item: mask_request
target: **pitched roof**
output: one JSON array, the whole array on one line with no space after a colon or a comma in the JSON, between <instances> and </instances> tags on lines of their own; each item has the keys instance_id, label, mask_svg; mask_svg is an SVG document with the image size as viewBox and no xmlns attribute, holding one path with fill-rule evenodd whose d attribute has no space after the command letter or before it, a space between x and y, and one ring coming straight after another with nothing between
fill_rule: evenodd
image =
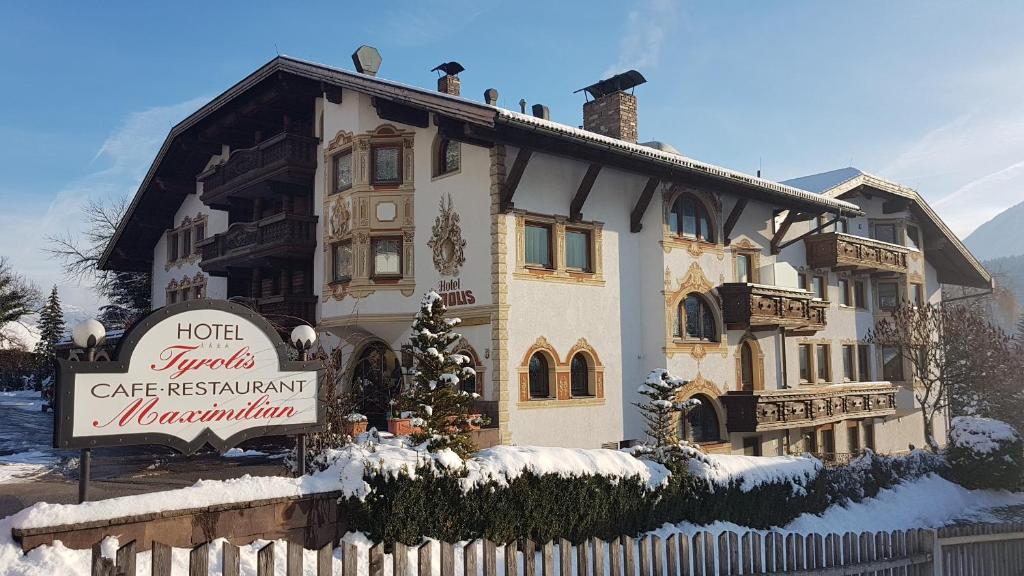
<instances>
[{"instance_id":1,"label":"pitched roof","mask_svg":"<svg viewBox=\"0 0 1024 576\"><path fill-rule=\"evenodd\" d=\"M286 56L278 56L247 76L173 127L165 140L131 203L127 213L98 262L101 269L145 269L146 258L151 258L152 246L183 199L180 190L176 196L163 188L158 173L178 139L200 127L226 105L263 82L284 75L323 87L341 87L426 110L473 125L489 128L504 126L541 133L553 138L628 159L641 171L646 169L680 177L695 176L734 187L749 195L763 196L765 200L824 212L861 213L857 206L837 198L824 197L793 187L759 178L639 144L632 143L452 95ZM137 214L141 211L160 211L160 219L145 223L138 222Z\"/></svg>"},{"instance_id":2,"label":"pitched roof","mask_svg":"<svg viewBox=\"0 0 1024 576\"><path fill-rule=\"evenodd\" d=\"M853 195L862 187L870 188L875 191L909 200L913 208L926 224L943 239L935 249L925 243L925 253L938 272L940 282L989 289L992 285L992 276L916 190L852 167L848 167L784 181L783 183L817 193L827 198L840 198Z\"/></svg>"}]
</instances>

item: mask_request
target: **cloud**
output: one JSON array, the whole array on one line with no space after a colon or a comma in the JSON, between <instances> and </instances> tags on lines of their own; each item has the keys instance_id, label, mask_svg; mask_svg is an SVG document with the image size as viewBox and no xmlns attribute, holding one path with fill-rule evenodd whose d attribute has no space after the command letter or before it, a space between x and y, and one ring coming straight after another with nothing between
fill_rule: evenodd
<instances>
[{"instance_id":1,"label":"cloud","mask_svg":"<svg viewBox=\"0 0 1024 576\"><path fill-rule=\"evenodd\" d=\"M27 197L26 201L8 206L0 214L0 225L5 238L14 239L3 251L15 270L45 289L52 285L58 285L64 302L69 306L91 312L100 304L90 285L79 285L64 278L60 262L45 253L46 237L66 233L81 234L80 211L85 200L113 198L134 194L163 140L173 125L207 101L207 96L171 105L155 107L130 114L104 141L97 151L90 165L98 167L94 172L84 174L67 183L48 199L34 200L33 195L17 195L12 190L3 194L6 198Z\"/></svg>"},{"instance_id":2,"label":"cloud","mask_svg":"<svg viewBox=\"0 0 1024 576\"><path fill-rule=\"evenodd\" d=\"M675 15L675 4L673 0L646 0L643 4L627 14L624 33L620 45L618 61L604 70L602 77L607 77L631 69L657 67L661 52Z\"/></svg>"}]
</instances>

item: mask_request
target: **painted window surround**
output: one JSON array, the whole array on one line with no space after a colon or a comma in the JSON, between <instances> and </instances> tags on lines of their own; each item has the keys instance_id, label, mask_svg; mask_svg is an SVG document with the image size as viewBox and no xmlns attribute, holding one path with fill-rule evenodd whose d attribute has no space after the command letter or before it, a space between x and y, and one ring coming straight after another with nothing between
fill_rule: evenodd
<instances>
[{"instance_id":1,"label":"painted window surround","mask_svg":"<svg viewBox=\"0 0 1024 576\"><path fill-rule=\"evenodd\" d=\"M208 216L201 212L194 217L188 216L184 217L180 225L165 232L167 247L167 255L163 270L168 271L172 268L179 268L187 264L194 264L200 260L201 255L196 246L196 230L201 228L204 232L204 238L209 235ZM181 243L185 231L189 232L190 242L190 249L188 254L183 254ZM171 244L172 240L177 246L177 258L171 259Z\"/></svg>"},{"instance_id":2,"label":"painted window surround","mask_svg":"<svg viewBox=\"0 0 1024 576\"><path fill-rule=\"evenodd\" d=\"M604 404L604 367L596 351L585 339L581 337L562 357L544 336L540 336L527 350L518 368L519 390L517 409L566 407ZM549 380L554 386L554 395L549 398L532 399L529 390L529 360L537 353L543 354L548 362L550 376ZM588 378L593 395L582 397L572 397L571 392L571 379L570 370L572 358L579 353L586 356L588 367Z\"/></svg>"},{"instance_id":3,"label":"painted window surround","mask_svg":"<svg viewBox=\"0 0 1024 576\"><path fill-rule=\"evenodd\" d=\"M567 216L537 214L516 209L515 213L516 235L516 267L513 276L518 279L601 286L605 284L603 273L603 222L570 221ZM526 224L538 224L551 227L551 252L553 269L526 265ZM566 265L566 229L587 231L589 239L591 272L569 269Z\"/></svg>"}]
</instances>

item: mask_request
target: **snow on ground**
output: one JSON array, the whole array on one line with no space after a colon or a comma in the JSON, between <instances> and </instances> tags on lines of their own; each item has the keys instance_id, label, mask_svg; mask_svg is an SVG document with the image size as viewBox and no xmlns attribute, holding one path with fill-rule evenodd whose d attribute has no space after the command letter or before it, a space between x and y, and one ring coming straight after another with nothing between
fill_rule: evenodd
<instances>
[{"instance_id":1,"label":"snow on ground","mask_svg":"<svg viewBox=\"0 0 1024 576\"><path fill-rule=\"evenodd\" d=\"M0 456L0 483L26 482L46 474L56 465L58 460L52 453L39 451L31 451Z\"/></svg>"},{"instance_id":2,"label":"snow on ground","mask_svg":"<svg viewBox=\"0 0 1024 576\"><path fill-rule=\"evenodd\" d=\"M844 507L835 506L820 515L805 514L779 530L793 533L896 530L921 527L933 528L964 520L991 521L996 519L990 511L994 508L1024 504L1024 494L993 491L970 491L934 475L930 475L879 493L878 497ZM23 555L11 538L11 526L16 516L0 520L0 576L49 576L56 574L71 576L88 576L90 550L70 550L59 544L41 547ZM665 526L653 532L663 537L680 531L691 535L699 530L717 534L723 531L746 532L748 528L724 522L718 522L708 526L698 526L686 523ZM241 548L242 575L255 576L256 553L267 541L258 541ZM367 576L367 552L370 542L364 535L349 533L343 541L356 545L360 559L358 576ZM172 555L174 574L187 573L189 550L175 548ZM209 550L211 574L219 573L223 538L212 542ZM278 573L283 573L287 545L282 541L275 541L275 560ZM304 555L304 574L315 575L315 553L307 550ZM150 552L138 555L138 573L150 573ZM104 543L105 555L112 557L118 542L109 537ZM464 554L463 542L455 550L455 565L460 567ZM385 554L384 576L392 576L391 554ZM500 576L504 565L504 548L498 546L497 561ZM339 547L334 554L335 571L340 571L341 553ZM409 566L416 566L415 549L410 549ZM439 576L439 562L435 560L431 576ZM555 576L559 576L557 563ZM434 557L439 558L436 548Z\"/></svg>"},{"instance_id":3,"label":"snow on ground","mask_svg":"<svg viewBox=\"0 0 1024 576\"><path fill-rule=\"evenodd\" d=\"M239 448L231 448L221 455L223 458L235 458L258 457L265 457L269 455L268 453L256 450L243 450Z\"/></svg>"},{"instance_id":4,"label":"snow on ground","mask_svg":"<svg viewBox=\"0 0 1024 576\"><path fill-rule=\"evenodd\" d=\"M0 392L0 407L5 408L15 408L37 412L41 411L43 402L40 392L32 390L33 391L18 391Z\"/></svg>"}]
</instances>

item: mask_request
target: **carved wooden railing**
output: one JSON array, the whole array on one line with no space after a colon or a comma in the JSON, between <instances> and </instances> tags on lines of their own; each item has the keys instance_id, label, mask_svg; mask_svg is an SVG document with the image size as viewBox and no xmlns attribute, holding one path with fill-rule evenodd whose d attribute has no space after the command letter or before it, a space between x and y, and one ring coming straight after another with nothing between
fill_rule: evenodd
<instances>
[{"instance_id":1,"label":"carved wooden railing","mask_svg":"<svg viewBox=\"0 0 1024 576\"><path fill-rule=\"evenodd\" d=\"M256 301L256 307L259 312L277 326L284 329L292 328L301 323L315 323L314 311L316 303L316 296L304 294L290 294L288 295L271 296L260 298Z\"/></svg>"},{"instance_id":2,"label":"carved wooden railing","mask_svg":"<svg viewBox=\"0 0 1024 576\"><path fill-rule=\"evenodd\" d=\"M905 247L849 234L832 232L807 236L804 240L805 244L807 265L813 268L830 268L834 270L877 270L906 273L909 249Z\"/></svg>"},{"instance_id":3,"label":"carved wooden railing","mask_svg":"<svg viewBox=\"0 0 1024 576\"><path fill-rule=\"evenodd\" d=\"M283 132L272 137L251 148L232 151L227 161L214 167L198 177L203 184L202 201L207 204L215 204L223 201L225 197L253 185L275 180L295 184L306 182L310 185L317 166L317 139L296 134Z\"/></svg>"},{"instance_id":4,"label":"carved wooden railing","mask_svg":"<svg viewBox=\"0 0 1024 576\"><path fill-rule=\"evenodd\" d=\"M873 382L818 386L803 386L793 389L732 392L720 397L726 408L728 432L758 432L790 428L803 425L812 426L850 419L886 416L894 414L896 407L896 389L890 382Z\"/></svg>"},{"instance_id":5,"label":"carved wooden railing","mask_svg":"<svg viewBox=\"0 0 1024 576\"><path fill-rule=\"evenodd\" d=\"M315 253L317 216L310 216L280 213L256 222L240 222L232 224L226 232L214 235L197 243L201 256L200 265L207 270L219 269L227 265L243 266L247 264L257 265L259 259L268 257L293 258L309 258Z\"/></svg>"},{"instance_id":6,"label":"carved wooden railing","mask_svg":"<svg viewBox=\"0 0 1024 576\"><path fill-rule=\"evenodd\" d=\"M824 329L826 322L826 313L827 303L815 299L809 291L746 283L727 283L719 286L718 292L722 299L723 316L728 329L769 329L783 326L796 332L814 332Z\"/></svg>"}]
</instances>

